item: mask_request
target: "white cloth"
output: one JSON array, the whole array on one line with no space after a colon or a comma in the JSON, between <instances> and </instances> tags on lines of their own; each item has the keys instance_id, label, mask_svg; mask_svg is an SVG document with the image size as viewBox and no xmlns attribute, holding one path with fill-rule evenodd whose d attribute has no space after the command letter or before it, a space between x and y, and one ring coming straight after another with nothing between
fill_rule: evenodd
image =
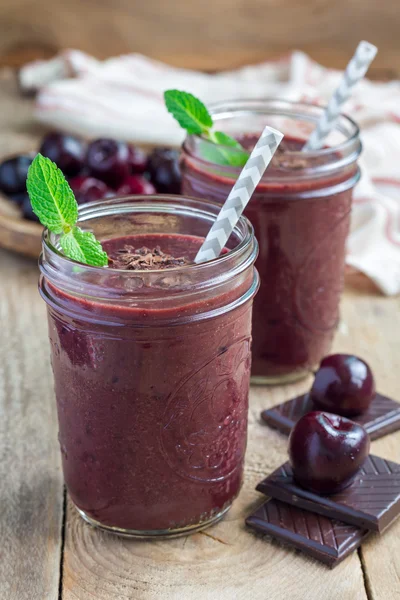
<instances>
[{"instance_id":1,"label":"white cloth","mask_svg":"<svg viewBox=\"0 0 400 600\"><path fill-rule=\"evenodd\" d=\"M183 132L164 108L163 91L170 88L184 89L191 92L207 103L231 99L273 97L326 103L341 77L341 72L323 68L303 53L295 52L279 60L215 74L208 74L172 67L137 54L116 57L101 62L79 51L67 50L51 61L39 61L25 66L20 73L21 85L26 88L39 89L35 111L37 119L53 127L89 137L108 136L140 143L175 145L181 144ZM354 118L362 128L361 136L364 148L362 160L362 180L355 190L352 227L348 242L347 263L370 277L386 295L400 293L400 82L377 83L364 80L357 85L351 98L345 106L345 112Z\"/></svg>"}]
</instances>

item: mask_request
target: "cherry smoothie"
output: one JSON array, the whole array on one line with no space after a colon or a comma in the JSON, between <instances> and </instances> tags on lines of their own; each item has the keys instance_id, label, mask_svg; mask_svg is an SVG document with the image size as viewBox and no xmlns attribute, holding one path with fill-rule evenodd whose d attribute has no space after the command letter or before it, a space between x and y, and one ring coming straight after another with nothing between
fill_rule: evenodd
<instances>
[{"instance_id":1,"label":"cherry smoothie","mask_svg":"<svg viewBox=\"0 0 400 600\"><path fill-rule=\"evenodd\" d=\"M150 203L129 200L97 203L81 210L82 226L93 228L111 259L109 269L80 266L57 254L45 240L42 258L41 292L48 305L50 342L59 420L59 436L65 480L69 494L83 517L93 524L122 533L139 536L175 535L204 527L221 517L237 495L241 487L246 440L250 362L252 299L259 281L253 267L258 246L244 218L232 235L224 255L202 266L193 264L193 260L218 210L218 206L184 199L153 197Z\"/></svg>"},{"instance_id":2,"label":"cherry smoothie","mask_svg":"<svg viewBox=\"0 0 400 600\"><path fill-rule=\"evenodd\" d=\"M284 102L273 111L262 103L257 112L252 103L246 112L235 104L231 110L223 109L217 110L212 114L217 127L236 137L248 150L253 147L266 123L287 133L244 213L253 224L260 248L256 266L261 278L260 290L254 302L253 317L252 378L255 383L275 383L299 379L318 365L322 357L328 353L339 318L339 301L343 284L345 253L345 242L349 229L353 187L360 176L355 162L360 150L356 125L343 117L340 127L350 139L351 147L347 148L345 143L328 147L313 153L301 153L305 134L301 129L301 108L308 105L299 105L290 119L291 103ZM237 169L208 163L202 156L202 146L207 143L190 136L184 144L181 162L183 174L182 193L196 197L205 197L222 205L237 177ZM318 115L321 109L309 106L311 113ZM248 121L252 109L258 115ZM246 127L258 133L244 133ZM217 118L221 112L221 123Z\"/></svg>"}]
</instances>

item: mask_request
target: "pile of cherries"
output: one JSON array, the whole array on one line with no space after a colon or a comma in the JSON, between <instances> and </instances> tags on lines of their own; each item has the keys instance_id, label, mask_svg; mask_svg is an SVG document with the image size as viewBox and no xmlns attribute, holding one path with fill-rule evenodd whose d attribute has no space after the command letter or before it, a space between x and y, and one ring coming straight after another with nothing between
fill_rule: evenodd
<instances>
[{"instance_id":1,"label":"pile of cherries","mask_svg":"<svg viewBox=\"0 0 400 600\"><path fill-rule=\"evenodd\" d=\"M98 139L87 144L82 140L73 136L54 132L46 135L42 141L39 152L57 164L67 178L79 204L94 201L103 198L136 194L148 195L156 193L179 194L181 187L181 177L177 151L169 148L156 148L148 156L139 148L130 144L112 139ZM8 159L0 164L0 190L21 207L24 218L38 220L32 210L26 188L26 180L28 169L33 159L32 155L19 155Z\"/></svg>"},{"instance_id":2,"label":"pile of cherries","mask_svg":"<svg viewBox=\"0 0 400 600\"><path fill-rule=\"evenodd\" d=\"M318 494L328 494L337 493L349 486L369 454L370 440L365 428L346 417L357 417L365 413L376 396L375 382L371 369L362 359L352 355L336 354L324 358L316 375L310 394L315 410L304 415L292 429L289 440L289 456L295 480L302 487Z\"/></svg>"}]
</instances>

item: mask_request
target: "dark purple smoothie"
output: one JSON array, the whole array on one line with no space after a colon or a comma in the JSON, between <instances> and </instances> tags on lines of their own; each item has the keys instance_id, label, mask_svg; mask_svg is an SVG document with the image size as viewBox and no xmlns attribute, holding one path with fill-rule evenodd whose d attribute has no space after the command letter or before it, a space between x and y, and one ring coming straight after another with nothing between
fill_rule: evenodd
<instances>
[{"instance_id":1,"label":"dark purple smoothie","mask_svg":"<svg viewBox=\"0 0 400 600\"><path fill-rule=\"evenodd\" d=\"M218 516L229 507L241 487L246 440L250 359L252 296L244 302L237 302L251 287L254 276L252 267L234 288L221 287L220 292L191 297L190 269L182 271L193 259L202 242L202 238L175 234L146 234L112 239L102 245L113 260L104 273L108 286L114 286L116 291L127 285L125 270L134 271L128 285L135 291L133 301L105 303L87 297L68 294L51 286L52 300L49 304L49 328L59 421L59 437L66 486L73 502L92 522L138 535L194 528ZM146 304L146 295L154 294L153 285L160 291L160 302ZM140 275L156 269L151 284ZM42 282L42 291L48 296L49 286Z\"/></svg>"},{"instance_id":2,"label":"dark purple smoothie","mask_svg":"<svg viewBox=\"0 0 400 600\"><path fill-rule=\"evenodd\" d=\"M310 157L300 154L304 141L286 136L246 209L245 213L253 225L260 249L256 265L261 281L260 291L254 301L253 320L252 377L257 382L274 382L295 379L317 366L324 355L328 353L339 318L339 300L342 289L345 254L345 241L348 233L354 181L359 176L355 164L324 174L324 169L333 158L323 154ZM234 181L225 168L211 167L184 150L182 160L184 194L223 203L232 187ZM244 146L251 148L259 137L251 136L238 137Z\"/></svg>"}]
</instances>

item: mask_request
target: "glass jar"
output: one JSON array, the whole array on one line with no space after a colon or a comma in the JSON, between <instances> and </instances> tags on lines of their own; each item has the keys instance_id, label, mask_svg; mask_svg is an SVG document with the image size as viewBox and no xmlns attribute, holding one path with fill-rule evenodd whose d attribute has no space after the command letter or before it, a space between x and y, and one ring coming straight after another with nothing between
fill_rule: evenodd
<instances>
[{"instance_id":1,"label":"glass jar","mask_svg":"<svg viewBox=\"0 0 400 600\"><path fill-rule=\"evenodd\" d=\"M346 239L349 228L353 188L360 176L357 160L361 150L358 126L343 114L327 139L325 147L317 151L301 153L301 148L324 110L315 105L276 100L249 100L214 105L210 109L216 128L234 136L250 148L267 124L283 132L287 151L279 156L280 148L259 184L245 212L254 227L260 250L256 265L262 283L254 303L253 318L252 383L283 383L299 379L317 367L322 357L329 352L339 317L339 301L343 284ZM209 162L205 157L216 156L209 149L211 142L192 135L187 137L182 150L183 194L205 198L223 204L241 169Z\"/></svg>"},{"instance_id":2,"label":"glass jar","mask_svg":"<svg viewBox=\"0 0 400 600\"><path fill-rule=\"evenodd\" d=\"M49 333L59 421L59 439L65 480L70 497L84 519L96 526L122 534L141 537L172 536L193 532L214 523L227 511L241 487L246 440L249 385L252 299L258 288L258 275L253 266L258 248L250 223L242 217L235 228L227 245L230 251L207 263L186 265L168 270L132 271L86 266L69 260L58 251L57 236L45 231L40 262L40 290L48 309ZM143 237L161 234L160 246L172 240L200 244L214 221L219 209L216 204L180 197L136 197L92 203L79 208L82 228L92 230L100 241L122 238L134 243L135 236L143 244Z\"/></svg>"}]
</instances>

